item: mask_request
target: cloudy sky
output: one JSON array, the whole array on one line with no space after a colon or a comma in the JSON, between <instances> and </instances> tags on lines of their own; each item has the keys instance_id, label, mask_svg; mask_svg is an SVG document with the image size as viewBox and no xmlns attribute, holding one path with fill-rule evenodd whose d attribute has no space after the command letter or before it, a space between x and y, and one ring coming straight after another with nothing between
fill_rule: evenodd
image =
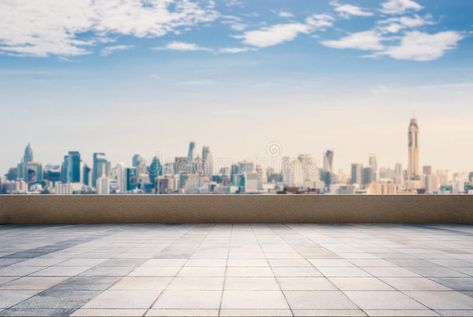
<instances>
[{"instance_id":1,"label":"cloudy sky","mask_svg":"<svg viewBox=\"0 0 473 317\"><path fill-rule=\"evenodd\" d=\"M148 158L157 153L164 158L185 154L188 141L193 140L199 145L209 145L217 158L251 159L265 157L268 144L279 143L282 155L311 154L320 161L323 150L335 149L335 167L347 170L351 162L366 163L369 153L376 153L380 165L391 165L398 161L407 165L407 125L413 114L417 117L421 131L421 164L456 170L473 170L473 0L340 0L336 1L312 0L219 0L215 1L167 0L0 0L0 125L2 129L0 169L4 171L19 162L25 144L31 141L37 160L46 163L59 163L67 150L80 150L88 162L93 151L104 151L112 161L130 162L132 154L139 153Z\"/></svg>"}]
</instances>

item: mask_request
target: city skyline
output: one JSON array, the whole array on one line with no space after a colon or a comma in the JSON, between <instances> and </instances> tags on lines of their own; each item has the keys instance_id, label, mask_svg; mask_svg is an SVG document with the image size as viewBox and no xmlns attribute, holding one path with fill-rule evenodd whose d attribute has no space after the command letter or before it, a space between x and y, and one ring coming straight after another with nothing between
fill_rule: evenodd
<instances>
[{"instance_id":1,"label":"city skyline","mask_svg":"<svg viewBox=\"0 0 473 317\"><path fill-rule=\"evenodd\" d=\"M319 166L318 159L309 154L300 153L295 157L284 155L280 144L274 142L267 144L265 157L252 160L237 161L215 157L209 145L202 145L200 155L195 141L190 141L186 155L167 158L155 154L150 162L138 152L131 157L131 164L121 162L115 163L109 160L105 152L94 152L91 163L86 162L78 151L67 151L61 164L42 163L35 159L33 150L30 142L25 148L23 156L19 163L9 169L4 178L0 177L0 193L13 194L28 193L41 194L128 194L203 194L242 193L265 194L288 193L338 194L420 194L473 193L473 171L467 172L437 169L430 165L421 165L420 154L420 129L416 118L411 118L407 131L407 149L408 163L405 169L399 161L393 166L379 165L376 154L369 153L368 164L352 162L348 174L342 169L335 170L335 152L330 148L323 153L323 165Z\"/></svg>"},{"instance_id":2,"label":"city skyline","mask_svg":"<svg viewBox=\"0 0 473 317\"><path fill-rule=\"evenodd\" d=\"M220 156L239 160L265 155L266 143L278 142L287 156L308 153L320 158L325 149L332 148L337 152L336 165L346 168L351 162L364 160L367 153L375 153L382 164L407 163L404 153L405 139L401 138L406 120L414 113L423 123L423 157L429 165L467 171L471 166L473 135L473 118L472 2L468 0L450 1L402 0L319 1L315 2L279 0L268 5L263 1L197 1L169 0L159 6L156 1L76 1L58 4L39 0L32 2L0 2L0 126L8 136L1 139L2 156L0 170L4 170L16 162L25 144L31 141L42 161L56 161L56 153L65 153L73 146L89 158L94 151L105 151L113 161L127 161L130 150L151 158L158 151L169 157L180 152L182 145L190 140L211 145Z\"/></svg>"}]
</instances>

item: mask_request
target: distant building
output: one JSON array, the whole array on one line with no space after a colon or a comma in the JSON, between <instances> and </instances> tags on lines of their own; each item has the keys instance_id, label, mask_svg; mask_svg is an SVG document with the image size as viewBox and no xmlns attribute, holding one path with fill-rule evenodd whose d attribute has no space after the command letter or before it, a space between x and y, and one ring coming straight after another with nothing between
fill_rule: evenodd
<instances>
[{"instance_id":1,"label":"distant building","mask_svg":"<svg viewBox=\"0 0 473 317\"><path fill-rule=\"evenodd\" d=\"M211 152L209 147L208 146L204 146L202 150L202 159L203 171L203 175L208 176L212 176L214 172L213 157L212 152Z\"/></svg>"},{"instance_id":2,"label":"distant building","mask_svg":"<svg viewBox=\"0 0 473 317\"><path fill-rule=\"evenodd\" d=\"M370 154L369 159L369 166L372 170L373 181L376 181L378 178L378 166L377 159L375 154Z\"/></svg>"},{"instance_id":3,"label":"distant building","mask_svg":"<svg viewBox=\"0 0 473 317\"><path fill-rule=\"evenodd\" d=\"M353 163L351 166L351 184L356 184L360 186L361 186L363 182L362 179L363 169L363 165L359 163Z\"/></svg>"},{"instance_id":4,"label":"distant building","mask_svg":"<svg viewBox=\"0 0 473 317\"><path fill-rule=\"evenodd\" d=\"M363 186L367 187L375 181L375 174L373 168L374 167L369 166L368 167L364 167L362 170L362 182Z\"/></svg>"},{"instance_id":5,"label":"distant building","mask_svg":"<svg viewBox=\"0 0 473 317\"><path fill-rule=\"evenodd\" d=\"M408 180L420 180L419 154L419 128L417 122L414 117L410 122L408 130L408 173L407 171L408 176Z\"/></svg>"},{"instance_id":6,"label":"distant building","mask_svg":"<svg viewBox=\"0 0 473 317\"><path fill-rule=\"evenodd\" d=\"M101 176L96 179L96 188L97 194L103 195L107 195L110 194L110 182L109 177L104 174L101 175Z\"/></svg>"},{"instance_id":7,"label":"distant building","mask_svg":"<svg viewBox=\"0 0 473 317\"><path fill-rule=\"evenodd\" d=\"M94 153L93 156L93 160L92 181L92 186L96 188L97 184L97 179L103 175L107 177L110 175L110 162L108 162L106 158L105 153Z\"/></svg>"}]
</instances>

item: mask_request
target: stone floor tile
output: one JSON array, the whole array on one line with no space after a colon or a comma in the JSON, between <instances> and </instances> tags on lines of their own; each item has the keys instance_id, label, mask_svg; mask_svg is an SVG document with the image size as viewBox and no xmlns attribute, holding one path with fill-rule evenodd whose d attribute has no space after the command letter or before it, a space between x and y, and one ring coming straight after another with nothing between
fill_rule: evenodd
<instances>
[{"instance_id":1,"label":"stone floor tile","mask_svg":"<svg viewBox=\"0 0 473 317\"><path fill-rule=\"evenodd\" d=\"M323 309L310 309L304 310L296 309L298 310L293 310L294 317L295 316L299 316L304 317L302 316L313 317L318 316L323 317L327 317L331 316L338 317L357 317L366 316L366 315L362 310L350 309L343 310L335 309L329 309L331 310Z\"/></svg>"},{"instance_id":2,"label":"stone floor tile","mask_svg":"<svg viewBox=\"0 0 473 317\"><path fill-rule=\"evenodd\" d=\"M38 291L32 290L0 290L0 309L8 308L25 300L33 296L38 293Z\"/></svg>"},{"instance_id":3,"label":"stone floor tile","mask_svg":"<svg viewBox=\"0 0 473 317\"><path fill-rule=\"evenodd\" d=\"M243 291L231 290L225 290L223 293L221 309L229 309L257 309L255 310L266 309L276 310L279 309L289 309L288 305L284 296L281 291L251 291L247 290Z\"/></svg>"},{"instance_id":4,"label":"stone floor tile","mask_svg":"<svg viewBox=\"0 0 473 317\"><path fill-rule=\"evenodd\" d=\"M269 265L268 261L265 259L228 259L228 267L268 267Z\"/></svg>"},{"instance_id":5,"label":"stone floor tile","mask_svg":"<svg viewBox=\"0 0 473 317\"><path fill-rule=\"evenodd\" d=\"M374 276L379 277L419 277L419 275L405 268L397 267L364 267L363 269Z\"/></svg>"},{"instance_id":6,"label":"stone floor tile","mask_svg":"<svg viewBox=\"0 0 473 317\"><path fill-rule=\"evenodd\" d=\"M423 310L428 308L423 305L402 293L397 291L345 291L344 293L357 305L362 309L367 310L402 310Z\"/></svg>"},{"instance_id":7,"label":"stone floor tile","mask_svg":"<svg viewBox=\"0 0 473 317\"><path fill-rule=\"evenodd\" d=\"M265 277L261 278L253 277L228 277L225 282L225 290L280 290L279 285L276 279L272 277Z\"/></svg>"},{"instance_id":8,"label":"stone floor tile","mask_svg":"<svg viewBox=\"0 0 473 317\"><path fill-rule=\"evenodd\" d=\"M166 288L169 284L172 278L170 277L145 277L129 276L121 279L113 285L110 289L113 290L162 290Z\"/></svg>"},{"instance_id":9,"label":"stone floor tile","mask_svg":"<svg viewBox=\"0 0 473 317\"><path fill-rule=\"evenodd\" d=\"M177 276L179 277L174 278L167 288L169 290L223 290L224 281L224 277L181 277Z\"/></svg>"},{"instance_id":10,"label":"stone floor tile","mask_svg":"<svg viewBox=\"0 0 473 317\"><path fill-rule=\"evenodd\" d=\"M197 309L217 309L219 308L222 291L206 291L184 290L165 290L159 297L155 303L152 308L155 309L186 309L190 310Z\"/></svg>"},{"instance_id":11,"label":"stone floor tile","mask_svg":"<svg viewBox=\"0 0 473 317\"><path fill-rule=\"evenodd\" d=\"M404 291L409 291L409 290L413 291L418 290L423 291L446 290L450 289L446 287L429 279L425 278L418 278L388 277L384 277L379 279L383 280L386 283L399 290Z\"/></svg>"},{"instance_id":12,"label":"stone floor tile","mask_svg":"<svg viewBox=\"0 0 473 317\"><path fill-rule=\"evenodd\" d=\"M274 275L272 270L268 267L228 267L227 269L226 276L235 277L273 277Z\"/></svg>"},{"instance_id":13,"label":"stone floor tile","mask_svg":"<svg viewBox=\"0 0 473 317\"><path fill-rule=\"evenodd\" d=\"M56 316L60 317L67 316L74 312L75 308L59 308L53 309L49 308L43 309L38 308L28 309L13 308L0 311L0 316L8 316L31 317L45 317Z\"/></svg>"},{"instance_id":14,"label":"stone floor tile","mask_svg":"<svg viewBox=\"0 0 473 317\"><path fill-rule=\"evenodd\" d=\"M106 290L85 304L82 308L94 308L117 309L124 309L149 308L157 298L162 291L156 290Z\"/></svg>"},{"instance_id":15,"label":"stone floor tile","mask_svg":"<svg viewBox=\"0 0 473 317\"><path fill-rule=\"evenodd\" d=\"M368 316L381 317L413 317L417 316L422 317L439 316L440 315L436 312L432 310L426 309L420 309L418 310L365 310L365 312Z\"/></svg>"},{"instance_id":16,"label":"stone floor tile","mask_svg":"<svg viewBox=\"0 0 473 317\"><path fill-rule=\"evenodd\" d=\"M219 316L219 309L149 309L145 316L155 317L214 317Z\"/></svg>"},{"instance_id":17,"label":"stone floor tile","mask_svg":"<svg viewBox=\"0 0 473 317\"><path fill-rule=\"evenodd\" d=\"M80 258L74 258L61 262L60 261L60 266L85 267L92 267L97 265L107 260L105 259L100 259Z\"/></svg>"},{"instance_id":18,"label":"stone floor tile","mask_svg":"<svg viewBox=\"0 0 473 317\"><path fill-rule=\"evenodd\" d=\"M287 309L246 309L221 309L219 316L238 317L293 317L291 310Z\"/></svg>"},{"instance_id":19,"label":"stone floor tile","mask_svg":"<svg viewBox=\"0 0 473 317\"><path fill-rule=\"evenodd\" d=\"M129 276L165 276L163 277L170 276L174 276L178 273L181 268L182 267L166 267L140 266L135 269L129 273Z\"/></svg>"},{"instance_id":20,"label":"stone floor tile","mask_svg":"<svg viewBox=\"0 0 473 317\"><path fill-rule=\"evenodd\" d=\"M355 265L350 262L350 261L343 259L309 259L310 262L316 267L352 267Z\"/></svg>"},{"instance_id":21,"label":"stone floor tile","mask_svg":"<svg viewBox=\"0 0 473 317\"><path fill-rule=\"evenodd\" d=\"M431 309L438 310L473 310L473 298L458 292L452 291L406 291L404 293L411 297L420 302Z\"/></svg>"},{"instance_id":22,"label":"stone floor tile","mask_svg":"<svg viewBox=\"0 0 473 317\"><path fill-rule=\"evenodd\" d=\"M183 267L180 271L177 276L180 277L223 277L225 274L225 267Z\"/></svg>"},{"instance_id":23,"label":"stone floor tile","mask_svg":"<svg viewBox=\"0 0 473 317\"><path fill-rule=\"evenodd\" d=\"M74 276L79 274L89 269L89 267L66 267L56 266L52 266L31 274L31 276Z\"/></svg>"},{"instance_id":24,"label":"stone floor tile","mask_svg":"<svg viewBox=\"0 0 473 317\"><path fill-rule=\"evenodd\" d=\"M294 259L278 258L280 259L270 258L272 259L268 259L269 263L273 268L276 267L309 267L311 264L305 259Z\"/></svg>"},{"instance_id":25,"label":"stone floor tile","mask_svg":"<svg viewBox=\"0 0 473 317\"><path fill-rule=\"evenodd\" d=\"M26 276L21 278L11 281L3 285L0 285L0 289L24 290L42 290L47 289L65 280L68 277L36 277Z\"/></svg>"},{"instance_id":26,"label":"stone floor tile","mask_svg":"<svg viewBox=\"0 0 473 317\"><path fill-rule=\"evenodd\" d=\"M360 290L367 291L390 290L395 290L385 283L376 278L372 277L330 277L329 280L338 288L343 291Z\"/></svg>"},{"instance_id":27,"label":"stone floor tile","mask_svg":"<svg viewBox=\"0 0 473 317\"><path fill-rule=\"evenodd\" d=\"M98 309L86 308L82 308L73 312L70 316L79 317L96 317L94 316L101 317L129 317L142 316L146 313L147 309Z\"/></svg>"},{"instance_id":28,"label":"stone floor tile","mask_svg":"<svg viewBox=\"0 0 473 317\"><path fill-rule=\"evenodd\" d=\"M359 308L340 291L284 291L284 293L290 306L294 310L330 310L332 309L337 310L341 309L342 310L346 309L350 310Z\"/></svg>"},{"instance_id":29,"label":"stone floor tile","mask_svg":"<svg viewBox=\"0 0 473 317\"><path fill-rule=\"evenodd\" d=\"M371 275L370 274L359 268L355 267L318 267L318 269L324 276L329 277L368 277Z\"/></svg>"},{"instance_id":30,"label":"stone floor tile","mask_svg":"<svg viewBox=\"0 0 473 317\"><path fill-rule=\"evenodd\" d=\"M277 279L279 283L282 290L297 290L301 291L308 290L337 290L337 288L327 279L323 277L278 277Z\"/></svg>"},{"instance_id":31,"label":"stone floor tile","mask_svg":"<svg viewBox=\"0 0 473 317\"><path fill-rule=\"evenodd\" d=\"M432 278L435 282L439 283L450 289L458 291L473 291L473 278Z\"/></svg>"}]
</instances>

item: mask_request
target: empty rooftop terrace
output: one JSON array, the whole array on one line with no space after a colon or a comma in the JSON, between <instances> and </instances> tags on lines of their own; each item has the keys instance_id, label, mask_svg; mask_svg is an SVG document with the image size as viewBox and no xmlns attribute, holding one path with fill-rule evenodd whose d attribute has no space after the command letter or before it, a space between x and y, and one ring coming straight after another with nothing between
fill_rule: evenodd
<instances>
[{"instance_id":1,"label":"empty rooftop terrace","mask_svg":"<svg viewBox=\"0 0 473 317\"><path fill-rule=\"evenodd\" d=\"M0 315L13 316L308 316L452 316L473 315L473 227L465 225L381 225L265 224L190 224L186 225L137 224L129 225L0 225Z\"/></svg>"}]
</instances>

